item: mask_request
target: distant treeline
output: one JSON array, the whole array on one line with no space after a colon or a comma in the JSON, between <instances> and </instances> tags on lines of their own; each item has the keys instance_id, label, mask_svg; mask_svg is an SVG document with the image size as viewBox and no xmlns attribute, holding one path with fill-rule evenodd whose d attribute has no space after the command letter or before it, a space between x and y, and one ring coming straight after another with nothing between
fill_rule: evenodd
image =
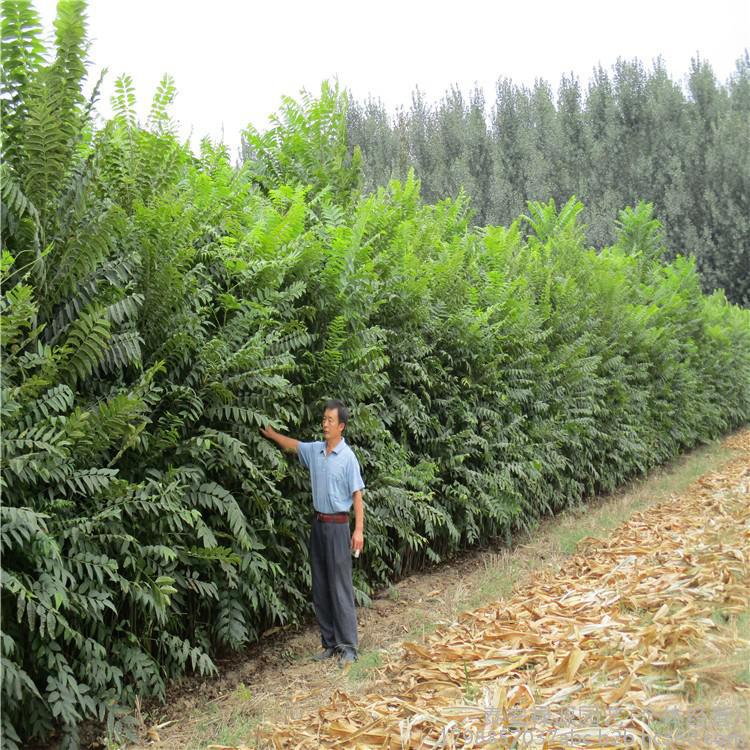
<instances>
[{"instance_id":1,"label":"distant treeline","mask_svg":"<svg viewBox=\"0 0 750 750\"><path fill-rule=\"evenodd\" d=\"M475 89L468 100L454 87L437 104L431 104L417 88L410 109L389 113L381 101L351 102L348 113L349 147L362 149L365 191L372 191L394 177L404 180L410 167L415 169L425 201L435 202L464 188L472 200L475 225L507 224L526 210L526 201L554 199L560 207L574 194L584 203L588 242L599 248L614 242L615 220L622 207L642 200L652 202L663 226L669 255L694 254L706 291L722 286L731 302L750 306L750 58L746 49L726 85L718 82L708 62L694 59L683 86L671 78L661 61L648 71L640 61L618 61L610 72L597 68L586 91L575 77L562 77L556 96L548 82L540 80L530 89L503 78L497 81L494 102L487 102L482 89Z\"/></svg>"}]
</instances>

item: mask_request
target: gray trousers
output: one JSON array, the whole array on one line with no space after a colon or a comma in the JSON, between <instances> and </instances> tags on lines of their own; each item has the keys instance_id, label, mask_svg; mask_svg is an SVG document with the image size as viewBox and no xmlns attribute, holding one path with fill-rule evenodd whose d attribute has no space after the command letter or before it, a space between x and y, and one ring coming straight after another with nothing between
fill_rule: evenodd
<instances>
[{"instance_id":1,"label":"gray trousers","mask_svg":"<svg viewBox=\"0 0 750 750\"><path fill-rule=\"evenodd\" d=\"M352 576L351 537L348 523L328 523L313 518L310 542L310 557L312 577L312 594L314 610L319 624L323 648L335 647L342 648L347 646L356 650L358 645L356 616Z\"/></svg>"}]
</instances>

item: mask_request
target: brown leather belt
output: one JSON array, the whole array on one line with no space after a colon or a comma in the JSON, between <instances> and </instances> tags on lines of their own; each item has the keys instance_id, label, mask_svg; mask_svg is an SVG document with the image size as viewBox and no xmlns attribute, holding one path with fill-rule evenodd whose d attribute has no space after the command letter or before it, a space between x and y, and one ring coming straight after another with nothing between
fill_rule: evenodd
<instances>
[{"instance_id":1,"label":"brown leather belt","mask_svg":"<svg viewBox=\"0 0 750 750\"><path fill-rule=\"evenodd\" d=\"M315 511L315 518L320 521L330 523L348 523L349 519L349 513L344 513L328 514L322 513Z\"/></svg>"}]
</instances>

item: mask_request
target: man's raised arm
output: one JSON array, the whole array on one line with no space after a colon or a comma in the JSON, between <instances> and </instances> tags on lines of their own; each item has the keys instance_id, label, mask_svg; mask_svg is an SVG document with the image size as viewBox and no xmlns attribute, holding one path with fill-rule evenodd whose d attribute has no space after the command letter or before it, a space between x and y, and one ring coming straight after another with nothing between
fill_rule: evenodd
<instances>
[{"instance_id":1,"label":"man's raised arm","mask_svg":"<svg viewBox=\"0 0 750 750\"><path fill-rule=\"evenodd\" d=\"M300 441L283 435L279 433L271 427L269 426L260 428L261 433L267 438L275 442L279 447L288 452L297 452L299 447Z\"/></svg>"}]
</instances>

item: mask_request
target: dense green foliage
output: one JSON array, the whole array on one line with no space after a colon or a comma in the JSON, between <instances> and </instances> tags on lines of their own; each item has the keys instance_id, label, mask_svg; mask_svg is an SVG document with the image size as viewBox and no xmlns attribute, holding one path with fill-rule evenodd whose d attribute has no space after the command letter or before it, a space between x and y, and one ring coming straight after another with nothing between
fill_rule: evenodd
<instances>
[{"instance_id":1,"label":"dense green foliage","mask_svg":"<svg viewBox=\"0 0 750 750\"><path fill-rule=\"evenodd\" d=\"M660 227L645 203L619 214L616 243L599 253L585 247L579 202L535 204L508 226L471 230L465 198L425 205L413 175L360 199L361 172L345 141L346 97L324 85L319 100L285 101L271 136L247 131L250 160L233 170L224 150L205 142L198 157L177 143L167 111L175 91L169 78L158 88L146 128L136 123L132 85L127 77L118 80L114 118L98 131L90 125L91 104L81 96L86 44L83 0L61 1L56 29L56 55L47 60L36 14L24 0L3 0L2 419L2 733L8 749L56 734L64 747L76 747L80 722L91 717L118 727L136 696L163 696L167 679L187 672L212 673L214 655L256 640L269 625L297 622L309 614L309 488L305 471L259 435L264 422L304 439L316 438L323 398L341 396L353 407L348 437L362 463L367 487L366 553L356 565L355 584L360 602L378 585L472 544L500 539L600 489L610 489L687 448L744 422L750 415L750 312L730 306L721 293L703 297L692 261L662 264Z\"/></svg>"},{"instance_id":2,"label":"dense green foliage","mask_svg":"<svg viewBox=\"0 0 750 750\"><path fill-rule=\"evenodd\" d=\"M365 189L373 192L393 178L404 180L411 167L421 181L423 197L431 203L457 194L462 187L471 198L475 225L508 224L525 209L526 201L555 199L560 206L575 194L585 205L587 240L599 249L615 241L615 220L621 208L643 200L653 203L656 217L664 224L668 258L687 253L695 257L705 291L723 288L730 301L750 308L750 59L746 50L726 85L719 85L707 61L693 60L684 89L670 78L660 60L648 72L639 61L619 60L610 73L598 67L584 95L578 80L563 76L555 96L549 84L540 80L530 89L503 78L498 81L490 112L481 90L475 90L468 99L455 87L433 106L417 89L410 108L390 115L381 101L353 102L348 111L348 128L351 145L362 150Z\"/></svg>"}]
</instances>

